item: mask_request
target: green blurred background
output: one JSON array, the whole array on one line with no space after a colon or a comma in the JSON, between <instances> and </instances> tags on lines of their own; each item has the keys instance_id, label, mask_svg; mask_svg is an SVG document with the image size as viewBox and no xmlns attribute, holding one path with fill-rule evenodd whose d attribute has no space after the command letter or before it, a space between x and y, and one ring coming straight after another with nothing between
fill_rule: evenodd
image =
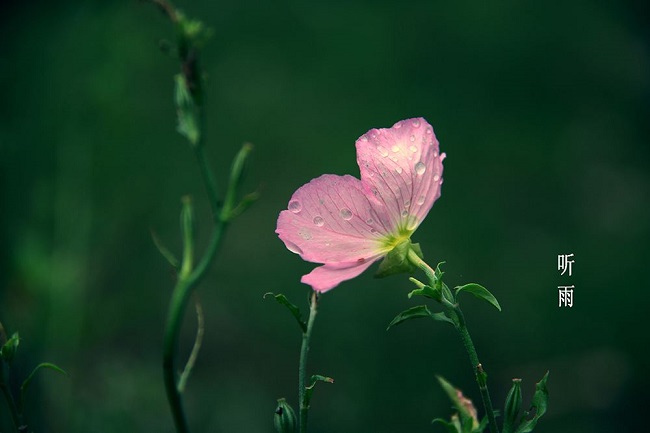
<instances>
[{"instance_id":1,"label":"green blurred background","mask_svg":"<svg viewBox=\"0 0 650 433\"><path fill-rule=\"evenodd\" d=\"M245 190L259 189L262 198L230 228L217 262L198 291L207 317L204 345L186 393L186 406L194 432L271 432L275 399L284 396L295 406L300 332L289 314L262 294L281 291L305 309L308 289L298 279L314 267L287 251L274 232L277 215L297 187L324 173L358 175L353 142L369 128L388 127L400 119L423 115L433 126L447 157L442 195L415 236L430 263L446 260L446 281L451 285L475 281L487 286L502 303L502 313L468 296L464 309L497 406L501 408L512 377L523 377L524 403L528 404L535 383L549 369L550 408L536 432L639 432L645 430L650 381L647 367L650 212L649 129L650 64L649 3L579 0L567 2L299 1L185 1L177 5L215 31L202 56L207 75L207 153L223 186L230 161L244 140L256 145ZM174 276L151 242L150 229L178 252L180 196L193 194L197 207L200 240L209 234L209 209L191 151L176 131L172 91L176 60L158 49L159 40L174 37L170 24L153 6L135 1L73 2L14 2L5 5L0 21L0 322L23 337L12 377L23 378L40 360L55 362L69 372L69 379L48 371L38 377L29 393L28 415L36 432L172 432L162 381L160 344ZM376 281L369 272L323 296L309 360L309 371L334 377L336 384L319 386L312 402L310 432L442 432L430 419L450 416L450 404L433 375L442 374L477 402L480 398L462 344L449 326L418 320L386 332L386 326L396 313L419 302L405 297L411 287L404 275ZM557 285L575 284L574 308L557 308ZM196 324L191 308L183 330L181 354L189 352ZM557 254L575 253L573 277L558 275ZM4 400L0 404L0 431L10 431Z\"/></svg>"}]
</instances>

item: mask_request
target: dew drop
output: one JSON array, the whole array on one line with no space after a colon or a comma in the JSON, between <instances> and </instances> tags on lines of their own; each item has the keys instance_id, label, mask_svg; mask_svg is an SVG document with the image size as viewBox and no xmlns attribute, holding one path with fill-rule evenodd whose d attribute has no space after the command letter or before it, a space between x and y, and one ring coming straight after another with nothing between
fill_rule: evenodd
<instances>
[{"instance_id":1,"label":"dew drop","mask_svg":"<svg viewBox=\"0 0 650 433\"><path fill-rule=\"evenodd\" d=\"M423 196L419 196L416 202L419 206L420 205L424 204L425 200L425 197Z\"/></svg>"},{"instance_id":2,"label":"dew drop","mask_svg":"<svg viewBox=\"0 0 650 433\"><path fill-rule=\"evenodd\" d=\"M408 199L405 203L404 201L404 207L408 209L410 207L411 203L410 199L409 201Z\"/></svg>"},{"instance_id":3,"label":"dew drop","mask_svg":"<svg viewBox=\"0 0 650 433\"><path fill-rule=\"evenodd\" d=\"M348 219L349 221L352 217L352 213L349 209L345 208L344 208L340 210L340 217L347 221Z\"/></svg>"},{"instance_id":4,"label":"dew drop","mask_svg":"<svg viewBox=\"0 0 650 433\"><path fill-rule=\"evenodd\" d=\"M426 166L421 162L417 162L415 166L415 170L418 175L423 175L426 170Z\"/></svg>"},{"instance_id":5,"label":"dew drop","mask_svg":"<svg viewBox=\"0 0 650 433\"><path fill-rule=\"evenodd\" d=\"M301 249L296 245L288 241L285 241L285 244L288 250L296 254L301 254L303 253Z\"/></svg>"},{"instance_id":6,"label":"dew drop","mask_svg":"<svg viewBox=\"0 0 650 433\"><path fill-rule=\"evenodd\" d=\"M297 200L291 200L288 205L288 209L292 212L294 213L298 213L300 212L302 208L302 204Z\"/></svg>"},{"instance_id":7,"label":"dew drop","mask_svg":"<svg viewBox=\"0 0 650 433\"><path fill-rule=\"evenodd\" d=\"M313 218L313 223L318 227L322 227L324 224L324 220L322 217L318 216L317 216Z\"/></svg>"},{"instance_id":8,"label":"dew drop","mask_svg":"<svg viewBox=\"0 0 650 433\"><path fill-rule=\"evenodd\" d=\"M409 149L412 153L416 153L417 151L417 147L413 145L412 144L409 148Z\"/></svg>"},{"instance_id":9,"label":"dew drop","mask_svg":"<svg viewBox=\"0 0 650 433\"><path fill-rule=\"evenodd\" d=\"M393 155L392 155L388 158L394 162L398 162L398 160L399 160L397 156Z\"/></svg>"},{"instance_id":10,"label":"dew drop","mask_svg":"<svg viewBox=\"0 0 650 433\"><path fill-rule=\"evenodd\" d=\"M415 139L415 135L411 135L410 137L410 141L413 142L414 142L416 138Z\"/></svg>"},{"instance_id":11,"label":"dew drop","mask_svg":"<svg viewBox=\"0 0 650 433\"><path fill-rule=\"evenodd\" d=\"M381 146L377 146L377 149L380 154L382 157L386 157L388 155L388 151L383 147Z\"/></svg>"},{"instance_id":12,"label":"dew drop","mask_svg":"<svg viewBox=\"0 0 650 433\"><path fill-rule=\"evenodd\" d=\"M438 156L438 152L434 152L433 154L434 158L437 158Z\"/></svg>"},{"instance_id":13,"label":"dew drop","mask_svg":"<svg viewBox=\"0 0 650 433\"><path fill-rule=\"evenodd\" d=\"M426 131L426 135L427 133L428 135L432 134L432 129L431 127L427 127Z\"/></svg>"},{"instance_id":14,"label":"dew drop","mask_svg":"<svg viewBox=\"0 0 650 433\"><path fill-rule=\"evenodd\" d=\"M402 124L401 120L400 122L399 120L393 127L394 129L398 129L401 128Z\"/></svg>"},{"instance_id":15,"label":"dew drop","mask_svg":"<svg viewBox=\"0 0 650 433\"><path fill-rule=\"evenodd\" d=\"M391 149L392 151L396 153L400 151L400 147L397 145L393 145Z\"/></svg>"},{"instance_id":16,"label":"dew drop","mask_svg":"<svg viewBox=\"0 0 650 433\"><path fill-rule=\"evenodd\" d=\"M420 126L420 122L419 119L414 119L412 122L413 127L418 128Z\"/></svg>"},{"instance_id":17,"label":"dew drop","mask_svg":"<svg viewBox=\"0 0 650 433\"><path fill-rule=\"evenodd\" d=\"M373 218L368 218L366 221L367 224L370 225L374 223L374 222Z\"/></svg>"},{"instance_id":18,"label":"dew drop","mask_svg":"<svg viewBox=\"0 0 650 433\"><path fill-rule=\"evenodd\" d=\"M436 174L435 176L434 174L433 181L436 182L440 180L440 176Z\"/></svg>"},{"instance_id":19,"label":"dew drop","mask_svg":"<svg viewBox=\"0 0 650 433\"><path fill-rule=\"evenodd\" d=\"M403 170L402 168L398 166L398 167L395 168L396 173L401 174Z\"/></svg>"},{"instance_id":20,"label":"dew drop","mask_svg":"<svg viewBox=\"0 0 650 433\"><path fill-rule=\"evenodd\" d=\"M401 214L402 217L406 217L408 215L408 211L407 210L403 210L401 213Z\"/></svg>"},{"instance_id":21,"label":"dew drop","mask_svg":"<svg viewBox=\"0 0 650 433\"><path fill-rule=\"evenodd\" d=\"M311 234L308 230L303 228L299 232L299 234L303 239L308 240L312 239L312 235Z\"/></svg>"},{"instance_id":22,"label":"dew drop","mask_svg":"<svg viewBox=\"0 0 650 433\"><path fill-rule=\"evenodd\" d=\"M377 230L373 228L372 230L371 228L371 233L375 234L379 232Z\"/></svg>"},{"instance_id":23,"label":"dew drop","mask_svg":"<svg viewBox=\"0 0 650 433\"><path fill-rule=\"evenodd\" d=\"M361 137L361 141L364 142L368 142L368 139L366 135L364 135Z\"/></svg>"}]
</instances>

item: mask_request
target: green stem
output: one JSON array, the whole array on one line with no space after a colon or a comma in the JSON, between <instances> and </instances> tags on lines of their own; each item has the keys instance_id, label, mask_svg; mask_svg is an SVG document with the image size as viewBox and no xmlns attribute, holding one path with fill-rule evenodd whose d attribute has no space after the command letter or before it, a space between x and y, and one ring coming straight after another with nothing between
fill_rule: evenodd
<instances>
[{"instance_id":1,"label":"green stem","mask_svg":"<svg viewBox=\"0 0 650 433\"><path fill-rule=\"evenodd\" d=\"M459 324L457 328L464 346L469 356L472 367L475 371L476 380L479 387L484 407L488 417L489 426L491 433L499 433L487 384L487 374L479 361L477 353L467 328L464 316L458 304L456 304L454 310L458 319Z\"/></svg>"},{"instance_id":2,"label":"green stem","mask_svg":"<svg viewBox=\"0 0 650 433\"><path fill-rule=\"evenodd\" d=\"M307 433L307 423L309 406L306 401L306 366L310 340L314 322L317 312L317 308L318 296L316 291L313 291L311 296L310 311L306 330L303 334L299 365L299 402L300 406L299 417L299 429L300 433Z\"/></svg>"},{"instance_id":3,"label":"green stem","mask_svg":"<svg viewBox=\"0 0 650 433\"><path fill-rule=\"evenodd\" d=\"M10 390L6 382L6 375L4 370L5 368L3 361L0 361L0 380L0 388L5 397L8 406L11 413L12 420L17 431L19 431L19 427L22 426L22 417L19 412Z\"/></svg>"},{"instance_id":4,"label":"green stem","mask_svg":"<svg viewBox=\"0 0 650 433\"><path fill-rule=\"evenodd\" d=\"M487 414L491 433L499 433L489 392L487 385L487 375L480 362L475 348L466 325L465 319L460 307L457 303L453 304L442 295L441 304L446 308L453 311L453 314L458 318L456 327L467 352L478 384L485 410ZM434 286L434 270L425 262L411 249L408 253L408 259L414 264L425 272L431 286ZM443 289L450 293L449 296L453 296L443 283Z\"/></svg>"},{"instance_id":5,"label":"green stem","mask_svg":"<svg viewBox=\"0 0 650 433\"><path fill-rule=\"evenodd\" d=\"M163 367L164 381L168 399L176 427L178 433L188 433L189 431L183 408L181 395L178 388L174 363L174 356L177 347L180 328L191 292L203 278L218 250L226 224L222 223L216 225L207 249L197 267L185 278L179 278L172 295L165 332L163 354Z\"/></svg>"}]
</instances>

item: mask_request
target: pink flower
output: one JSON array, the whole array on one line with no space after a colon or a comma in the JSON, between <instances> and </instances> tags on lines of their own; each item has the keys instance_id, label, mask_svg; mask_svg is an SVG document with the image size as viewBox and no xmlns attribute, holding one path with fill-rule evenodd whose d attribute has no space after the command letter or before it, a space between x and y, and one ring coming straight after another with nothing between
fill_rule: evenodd
<instances>
[{"instance_id":1,"label":"pink flower","mask_svg":"<svg viewBox=\"0 0 650 433\"><path fill-rule=\"evenodd\" d=\"M370 130L356 141L357 160L361 173L361 180L349 175L322 175L299 188L292 196L287 209L280 212L276 232L289 250L299 255L306 261L324 264L301 278L301 282L312 286L315 291L324 292L333 288L343 281L354 278L410 237L426 216L440 194L444 154L439 154L439 145L432 128L422 117L398 122L391 128Z\"/></svg>"}]
</instances>

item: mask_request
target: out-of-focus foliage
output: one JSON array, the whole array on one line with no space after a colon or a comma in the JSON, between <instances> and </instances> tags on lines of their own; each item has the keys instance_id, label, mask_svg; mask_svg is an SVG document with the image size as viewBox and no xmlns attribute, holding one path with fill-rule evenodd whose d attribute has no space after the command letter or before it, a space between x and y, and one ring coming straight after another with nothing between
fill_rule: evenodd
<instances>
[{"instance_id":1,"label":"out-of-focus foliage","mask_svg":"<svg viewBox=\"0 0 650 433\"><path fill-rule=\"evenodd\" d=\"M372 127L386 127L403 118L423 115L433 126L447 157L442 195L415 235L429 263L446 260L446 279L456 282L476 281L500 299L501 313L467 296L464 312L489 379L494 402L504 402L514 376L533 384L549 369L549 407L536 432L642 432L648 389L646 328L650 218L649 127L650 68L647 3L582 0L568 2L300 1L187 1L178 5L214 29L205 47L207 130L206 151L224 186L230 161L245 140L256 145L244 190L260 189L261 199L232 225L216 265L198 291L205 313L205 340L186 391L188 416L196 431L271 432L277 399L284 396L296 408L297 368L300 333L292 317L262 296L267 292L282 292L305 311L308 289L298 279L312 267L287 251L274 233L277 215L296 188L322 173L356 173L354 140ZM178 219L182 195L194 196L198 249L209 231L209 209L191 151L176 131L173 91L176 60L158 50L160 40L174 37L169 23L153 6L135 1L12 2L0 13L0 317L8 336L19 330L22 341L12 375L23 379L40 360L56 363L70 374L37 376L31 385L26 410L35 432L78 432L173 431L163 390L160 360L162 332L174 275L151 241L151 229L178 257L181 247ZM336 379L314 395L310 417L311 432L429 432L431 419L449 413L449 402L435 380L436 373L449 379L474 401L480 400L465 353L452 328L433 321L416 321L385 331L395 314L414 305L405 295L414 287L404 276L375 280L370 272L321 297L308 368ZM575 285L573 308L558 308L557 285ZM188 314L180 351L189 354L195 330L193 314ZM575 253L572 277L557 272L557 254ZM1 402L0 431L11 422Z\"/></svg>"}]
</instances>

